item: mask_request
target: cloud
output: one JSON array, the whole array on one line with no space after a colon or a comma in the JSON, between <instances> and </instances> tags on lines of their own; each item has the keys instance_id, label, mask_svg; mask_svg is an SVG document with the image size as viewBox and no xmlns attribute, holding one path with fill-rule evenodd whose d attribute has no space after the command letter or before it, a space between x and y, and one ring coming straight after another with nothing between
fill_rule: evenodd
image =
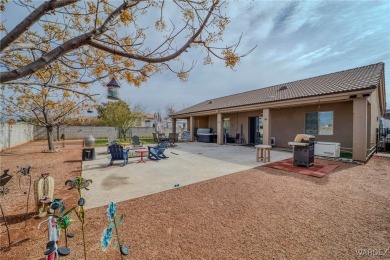
<instances>
[{"instance_id":1,"label":"cloud","mask_svg":"<svg viewBox=\"0 0 390 260\"><path fill-rule=\"evenodd\" d=\"M122 97L130 99L132 103L141 102L152 112L164 108L166 104L172 104L178 109L201 102L205 100L315 76L366 65L382 61L386 63L386 79L390 78L388 67L390 66L390 41L389 20L390 6L388 2L382 1L373 2L357 1L353 2L331 1L327 2L311 1L298 3L285 1L278 2L258 1L230 1L227 10L232 21L225 33L223 47L236 41L241 33L244 34L239 50L243 52L257 44L258 46L250 55L242 59L234 71L224 67L224 61L215 60L213 65L203 66L203 55L197 49L192 49L181 58L184 63L190 64L197 59L197 65L191 72L188 82L182 83L171 73L167 71L161 73L139 88L124 86L121 90ZM390 109L390 90L387 86L387 104Z\"/></svg>"},{"instance_id":2,"label":"cloud","mask_svg":"<svg viewBox=\"0 0 390 260\"><path fill-rule=\"evenodd\" d=\"M298 2L286 1L256 1L239 0L228 2L227 8L222 10L227 12L231 20L224 36L223 46L234 43L243 32L243 37L238 50L243 53L254 46L259 45L249 56L243 58L234 71L224 67L224 61L215 60L213 65L203 66L204 53L193 47L180 58L187 65L197 60L196 66L191 72L188 82L182 83L170 71L165 71L152 78L138 89L122 82L121 97L134 103L142 103L152 112L164 108L166 104L172 104L179 110L185 105L192 105L208 99L237 93L334 72L379 62L385 62L385 78L390 79L390 27L390 1L302 1ZM154 27L155 18L142 17L145 26ZM167 9L165 18L180 20L178 14ZM96 92L106 95L106 88L102 86L95 86ZM162 41L156 32L149 38L157 43ZM390 109L390 87L387 83L387 105Z\"/></svg>"}]
</instances>

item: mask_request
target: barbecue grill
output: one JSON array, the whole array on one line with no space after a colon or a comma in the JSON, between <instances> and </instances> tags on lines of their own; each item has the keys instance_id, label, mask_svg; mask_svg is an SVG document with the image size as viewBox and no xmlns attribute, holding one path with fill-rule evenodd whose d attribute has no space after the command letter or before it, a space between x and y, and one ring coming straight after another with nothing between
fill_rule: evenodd
<instances>
[{"instance_id":1,"label":"barbecue grill","mask_svg":"<svg viewBox=\"0 0 390 260\"><path fill-rule=\"evenodd\" d=\"M315 137L311 135L301 134L299 134L295 137L294 142L288 142L288 146L293 146L293 165L299 165L309 167L314 165L314 151Z\"/></svg>"}]
</instances>

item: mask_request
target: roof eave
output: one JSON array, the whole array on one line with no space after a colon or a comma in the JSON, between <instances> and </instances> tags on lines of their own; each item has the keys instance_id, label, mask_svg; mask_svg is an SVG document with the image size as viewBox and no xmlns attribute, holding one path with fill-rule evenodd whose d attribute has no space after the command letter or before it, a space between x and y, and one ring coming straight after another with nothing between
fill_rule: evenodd
<instances>
[{"instance_id":1,"label":"roof eave","mask_svg":"<svg viewBox=\"0 0 390 260\"><path fill-rule=\"evenodd\" d=\"M345 100L350 99L350 95L355 95L367 93L367 91L373 92L378 86L373 85L369 86L369 87L351 91L351 90L340 92L330 94L328 93L305 97L301 97L279 100L265 102L245 105L228 107L222 108L215 108L206 110L196 111L172 115L171 118L187 118L193 116L200 116L211 115L221 113L226 113L244 111L248 111L268 108L281 107L286 107L299 104L304 104L306 105L311 103L339 101L342 96L341 100Z\"/></svg>"}]
</instances>

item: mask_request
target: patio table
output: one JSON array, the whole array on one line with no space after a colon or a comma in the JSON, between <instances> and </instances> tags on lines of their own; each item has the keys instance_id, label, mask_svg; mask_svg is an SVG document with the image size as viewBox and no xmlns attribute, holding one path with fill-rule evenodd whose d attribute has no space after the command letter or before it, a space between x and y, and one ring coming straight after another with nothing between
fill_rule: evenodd
<instances>
[{"instance_id":1,"label":"patio table","mask_svg":"<svg viewBox=\"0 0 390 260\"><path fill-rule=\"evenodd\" d=\"M143 155L149 151L146 149L138 149L140 150L135 150L135 152L141 155L141 159L136 162L140 163L145 163L147 162L143 159Z\"/></svg>"}]
</instances>

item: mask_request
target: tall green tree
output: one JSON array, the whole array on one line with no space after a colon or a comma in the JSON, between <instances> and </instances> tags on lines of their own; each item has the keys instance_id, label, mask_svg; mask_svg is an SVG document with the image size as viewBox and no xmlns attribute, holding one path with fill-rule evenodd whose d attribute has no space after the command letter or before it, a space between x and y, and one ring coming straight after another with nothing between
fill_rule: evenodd
<instances>
[{"instance_id":1,"label":"tall green tree","mask_svg":"<svg viewBox=\"0 0 390 260\"><path fill-rule=\"evenodd\" d=\"M98 118L102 121L104 125L118 127L125 140L128 132L131 127L140 126L140 120L144 112L143 110L144 108L140 105L135 105L132 110L127 102L121 100L119 101L103 103L97 108L98 114Z\"/></svg>"}]
</instances>

